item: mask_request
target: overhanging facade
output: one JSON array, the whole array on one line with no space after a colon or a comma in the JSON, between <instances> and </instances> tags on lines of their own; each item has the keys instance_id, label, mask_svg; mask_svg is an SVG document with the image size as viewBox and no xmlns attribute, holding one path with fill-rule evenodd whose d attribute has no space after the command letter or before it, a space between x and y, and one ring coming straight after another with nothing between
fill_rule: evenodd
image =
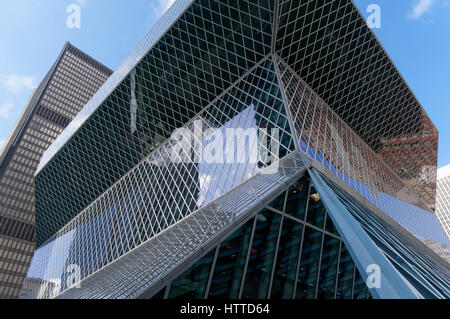
<instances>
[{"instance_id":1,"label":"overhanging facade","mask_svg":"<svg viewBox=\"0 0 450 319\"><path fill-rule=\"evenodd\" d=\"M299 286L297 269L302 269L303 244L319 245L306 241L300 230L313 232L321 241L317 262L303 280L305 297L319 297L320 267L324 267L322 257L334 251L332 273L336 277L339 272L337 260L347 251L354 265L345 294L354 298L354 285L367 277L365 263L372 259L384 265L383 274L389 285L382 291L370 291L373 297L448 297L448 264L420 242L430 239L448 246L449 242L433 213L438 134L428 117L351 1L276 1L264 0L194 1L178 0L123 64L110 78L45 154L36 174L37 252L28 276L35 297L150 297L161 282L198 260L208 245L220 245L224 239L214 235L232 236L238 211L248 221L267 208L274 192L286 193L292 184L299 181L309 167L306 158L348 187L353 199L342 200L341 206L314 211L310 221L294 217L299 236L293 239L299 247L293 251L295 274L290 285ZM259 146L276 161L253 164L244 155L233 164L175 163L171 155L180 142L170 136L179 127L204 133L194 137L194 145L204 145L213 132L228 128L257 129L270 141L270 131L278 130L278 153L259 140ZM373 223L358 220L361 210L366 217L379 212L410 239L404 248L385 246L399 236L391 229L389 238L374 240L380 234ZM80 266L82 289L68 289L69 265ZM419 259L436 268L436 278L430 279L415 268ZM239 284L233 291L241 297L250 260L245 254ZM267 285L256 297L270 297L275 276L264 274ZM412 266L405 271L392 260L392 253L401 255ZM313 221L328 215L347 218L331 218L328 231ZM365 228L352 237L343 230L348 223ZM271 210L281 227L286 210L271 206ZM324 185L315 198L340 192ZM293 174L265 171L294 160L284 168ZM321 180L308 170L307 189ZM336 245L327 250L322 245L327 234ZM270 249L278 251L281 233L273 231L277 240ZM266 262L276 269L276 258L269 256ZM328 291L327 297L338 297L336 288ZM209 293L208 278L203 293ZM351 204L367 206L350 209ZM206 270L201 276L213 276ZM338 277L328 287L340 282ZM198 147L193 155L201 155ZM358 241L368 243L361 248ZM367 288L361 296L369 296ZM170 296L170 289L161 293ZM218 248L210 254L220 254Z\"/></svg>"}]
</instances>

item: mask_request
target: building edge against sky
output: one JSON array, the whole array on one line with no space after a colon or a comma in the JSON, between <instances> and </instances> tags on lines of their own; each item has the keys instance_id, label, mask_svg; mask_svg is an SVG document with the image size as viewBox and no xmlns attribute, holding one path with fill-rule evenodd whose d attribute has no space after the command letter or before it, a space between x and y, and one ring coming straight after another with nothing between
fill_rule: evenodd
<instances>
[{"instance_id":1,"label":"building edge against sky","mask_svg":"<svg viewBox=\"0 0 450 319\"><path fill-rule=\"evenodd\" d=\"M95 92L112 73L108 68L67 42L53 65L38 87L33 92L17 122L3 146L0 155L0 233L0 298L12 298L17 297L35 249L34 174L43 153L83 107Z\"/></svg>"},{"instance_id":2,"label":"building edge against sky","mask_svg":"<svg viewBox=\"0 0 450 319\"><path fill-rule=\"evenodd\" d=\"M384 287L383 292L371 291L373 297L448 297L449 276L446 262L408 233L413 233L418 239L448 245L449 241L433 212L434 202L438 133L426 114L360 14L352 1L308 1L300 4L294 1L194 1L178 0L168 11L44 155L36 175L37 251L28 275L29 290L34 297L53 297L62 292L62 297L134 297L145 293L141 288L150 289L177 268L189 265L208 244L221 242L211 231L233 235L228 223L235 218L239 197L267 188L262 168L246 160L237 166L170 163L169 155L174 146L169 134L178 127L222 130L226 127L280 129L280 156L283 164L301 153L316 162L314 169L301 160L293 173L288 168L267 177L274 183L282 178L312 178L318 191L311 194L316 204L322 198L326 209L318 209L291 220L303 236L290 239L289 244L304 237L307 230L322 241L300 240L300 244L320 246L305 278L315 289L307 296L318 297L317 286L327 269L321 256L334 251L332 273L336 276L344 243L362 278L366 279L364 254L386 266L391 276L386 279L393 287ZM287 202L278 208L268 205L269 198L257 194L253 207L242 207L239 218L249 218L267 205L284 220ZM75 265L81 268L82 289L69 289L66 266ZM330 250L324 249L325 237L334 233L333 224L339 231ZM340 179L351 190L342 191L329 182L330 174ZM279 246L282 230L268 232L279 239L270 247L255 250L266 251ZM273 284L275 267L262 290L264 295ZM380 210L390 226L370 215ZM416 267L409 268L393 259L396 255ZM125 284L130 277L139 280L140 287ZM276 266L274 257L266 254L260 258ZM241 270L250 271L248 256ZM353 237L342 229L357 229ZM216 262L220 252L217 248L211 261ZM317 175L315 170L326 169L324 176ZM293 262L295 269L302 269L301 264ZM335 287L329 296L338 297ZM281 222L268 227L283 227ZM292 280L298 286L299 275ZM60 283L49 289L48 283ZM107 277L118 279L108 283ZM352 276L352 292L356 281Z\"/></svg>"}]
</instances>

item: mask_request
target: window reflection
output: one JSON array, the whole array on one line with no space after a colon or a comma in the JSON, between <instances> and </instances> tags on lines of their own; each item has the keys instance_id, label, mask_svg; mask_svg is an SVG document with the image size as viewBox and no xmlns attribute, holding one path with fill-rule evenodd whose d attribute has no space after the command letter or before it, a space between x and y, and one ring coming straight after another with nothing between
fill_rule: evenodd
<instances>
[{"instance_id":1,"label":"window reflection","mask_svg":"<svg viewBox=\"0 0 450 319\"><path fill-rule=\"evenodd\" d=\"M289 188L287 201L286 206L286 213L298 219L303 221L305 218L305 213L307 201L309 190L309 181L304 178Z\"/></svg>"},{"instance_id":2,"label":"window reflection","mask_svg":"<svg viewBox=\"0 0 450 319\"><path fill-rule=\"evenodd\" d=\"M307 222L317 227L322 228L324 227L324 222L325 218L326 210L322 203L320 199L320 195L317 192L314 187L311 187L307 216Z\"/></svg>"},{"instance_id":3,"label":"window reflection","mask_svg":"<svg viewBox=\"0 0 450 319\"><path fill-rule=\"evenodd\" d=\"M365 283L364 279L358 271L357 271L355 275L354 286L353 299L368 299L369 295L368 287Z\"/></svg>"},{"instance_id":4,"label":"window reflection","mask_svg":"<svg viewBox=\"0 0 450 319\"><path fill-rule=\"evenodd\" d=\"M262 299L267 298L274 260L276 247L281 219L280 215L267 211L257 216L257 223L255 231L253 243L251 249L249 262L243 290L242 298L249 298Z\"/></svg>"},{"instance_id":5,"label":"window reflection","mask_svg":"<svg viewBox=\"0 0 450 319\"><path fill-rule=\"evenodd\" d=\"M177 279L172 282L168 298L171 299L203 299L204 297L207 284L214 256L215 249L195 264Z\"/></svg>"},{"instance_id":6,"label":"window reflection","mask_svg":"<svg viewBox=\"0 0 450 319\"><path fill-rule=\"evenodd\" d=\"M235 299L239 297L239 292L247 254L250 242L251 234L253 228L254 218L231 236L221 245L215 266L214 273L209 294L209 298L231 299Z\"/></svg>"},{"instance_id":7,"label":"window reflection","mask_svg":"<svg viewBox=\"0 0 450 319\"><path fill-rule=\"evenodd\" d=\"M296 293L296 299L311 299L315 298L316 293L317 277L319 269L320 258L322 242L323 233L308 227L306 227L299 271Z\"/></svg>"},{"instance_id":8,"label":"window reflection","mask_svg":"<svg viewBox=\"0 0 450 319\"><path fill-rule=\"evenodd\" d=\"M352 297L353 280L355 269L355 265L347 249L344 244L342 244L340 260L339 266L338 281L337 291L336 298L339 299L351 299Z\"/></svg>"},{"instance_id":9,"label":"window reflection","mask_svg":"<svg viewBox=\"0 0 450 319\"><path fill-rule=\"evenodd\" d=\"M287 218L284 218L283 227L278 248L278 253L276 267L272 287L271 298L276 299L285 299L293 297L299 255L302 236L303 225Z\"/></svg>"},{"instance_id":10,"label":"window reflection","mask_svg":"<svg viewBox=\"0 0 450 319\"><path fill-rule=\"evenodd\" d=\"M336 287L336 280L338 264L339 252L340 244L340 240L337 239L326 234L324 238L324 243L322 257L321 261L319 282L318 299L330 299L334 298Z\"/></svg>"}]
</instances>

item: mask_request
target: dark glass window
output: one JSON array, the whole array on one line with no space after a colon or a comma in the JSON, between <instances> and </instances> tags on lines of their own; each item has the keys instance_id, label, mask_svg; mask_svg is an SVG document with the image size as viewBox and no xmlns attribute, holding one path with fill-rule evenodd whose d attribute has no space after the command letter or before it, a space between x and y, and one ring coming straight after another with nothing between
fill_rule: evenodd
<instances>
[{"instance_id":1,"label":"dark glass window","mask_svg":"<svg viewBox=\"0 0 450 319\"><path fill-rule=\"evenodd\" d=\"M209 253L179 277L173 281L170 287L170 291L168 297L170 299L203 299L204 297L215 252L215 250L213 250Z\"/></svg>"},{"instance_id":2,"label":"dark glass window","mask_svg":"<svg viewBox=\"0 0 450 319\"><path fill-rule=\"evenodd\" d=\"M286 192L284 192L279 196L270 204L268 205L272 208L274 208L277 210L281 212L283 212L284 208L284 204L286 196Z\"/></svg>"},{"instance_id":3,"label":"dark glass window","mask_svg":"<svg viewBox=\"0 0 450 319\"><path fill-rule=\"evenodd\" d=\"M307 222L317 227L322 228L324 227L324 223L326 211L325 207L323 205L322 201L320 200L320 196L315 190L313 186L311 189L309 200L307 216Z\"/></svg>"},{"instance_id":4,"label":"dark glass window","mask_svg":"<svg viewBox=\"0 0 450 319\"><path fill-rule=\"evenodd\" d=\"M296 299L314 299L316 294L317 279L319 268L321 250L323 233L306 226L305 232L298 278L296 293Z\"/></svg>"},{"instance_id":5,"label":"dark glass window","mask_svg":"<svg viewBox=\"0 0 450 319\"><path fill-rule=\"evenodd\" d=\"M328 235L325 235L324 240L320 270L319 282L318 299L334 299L335 295L338 263L340 244L340 240L337 239Z\"/></svg>"},{"instance_id":6,"label":"dark glass window","mask_svg":"<svg viewBox=\"0 0 450 319\"><path fill-rule=\"evenodd\" d=\"M352 297L353 281L355 269L355 265L347 249L344 244L342 244L341 251L339 267L338 276L338 284L336 298L339 299L351 299Z\"/></svg>"},{"instance_id":7,"label":"dark glass window","mask_svg":"<svg viewBox=\"0 0 450 319\"><path fill-rule=\"evenodd\" d=\"M300 220L304 221L307 202L309 190L309 181L304 178L289 188L287 201L286 206L286 213Z\"/></svg>"},{"instance_id":8,"label":"dark glass window","mask_svg":"<svg viewBox=\"0 0 450 319\"><path fill-rule=\"evenodd\" d=\"M285 217L283 224L283 227L279 243L277 260L272 287L271 298L278 299L289 299L293 297L296 276L299 258L300 247L302 236L303 225Z\"/></svg>"},{"instance_id":9,"label":"dark glass window","mask_svg":"<svg viewBox=\"0 0 450 319\"><path fill-rule=\"evenodd\" d=\"M165 287L162 289L151 298L152 299L162 299L164 298L167 287Z\"/></svg>"},{"instance_id":10,"label":"dark glass window","mask_svg":"<svg viewBox=\"0 0 450 319\"><path fill-rule=\"evenodd\" d=\"M215 267L212 281L209 293L209 298L234 299L239 298L239 292L249 246L254 220L254 218L226 240L220 247Z\"/></svg>"},{"instance_id":11,"label":"dark glass window","mask_svg":"<svg viewBox=\"0 0 450 319\"><path fill-rule=\"evenodd\" d=\"M327 212L327 214L325 230L329 232L338 236L340 236L331 218Z\"/></svg>"},{"instance_id":12,"label":"dark glass window","mask_svg":"<svg viewBox=\"0 0 450 319\"><path fill-rule=\"evenodd\" d=\"M267 298L274 261L277 241L281 220L281 216L275 213L267 211L257 216L257 223L251 250L242 296L242 298L246 298L263 299Z\"/></svg>"},{"instance_id":13,"label":"dark glass window","mask_svg":"<svg viewBox=\"0 0 450 319\"><path fill-rule=\"evenodd\" d=\"M354 283L354 286L353 299L368 299L369 295L368 287L367 286L363 278L359 272L360 271L356 271Z\"/></svg>"}]
</instances>

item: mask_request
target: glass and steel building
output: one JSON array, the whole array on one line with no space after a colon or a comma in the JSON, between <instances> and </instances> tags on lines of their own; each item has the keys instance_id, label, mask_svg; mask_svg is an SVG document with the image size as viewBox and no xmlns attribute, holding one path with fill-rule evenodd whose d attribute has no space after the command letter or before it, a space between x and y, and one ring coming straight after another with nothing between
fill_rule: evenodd
<instances>
[{"instance_id":1,"label":"glass and steel building","mask_svg":"<svg viewBox=\"0 0 450 319\"><path fill-rule=\"evenodd\" d=\"M31 298L450 298L450 272L448 262L427 241L450 247L450 243L435 214L438 131L351 0L220 0L177 0L43 155L35 176L37 249L20 297Z\"/></svg>"},{"instance_id":2,"label":"glass and steel building","mask_svg":"<svg viewBox=\"0 0 450 319\"><path fill-rule=\"evenodd\" d=\"M437 175L437 183L436 206L436 212L443 227L448 237L450 237L450 165L448 165L439 169Z\"/></svg>"},{"instance_id":3,"label":"glass and steel building","mask_svg":"<svg viewBox=\"0 0 450 319\"><path fill-rule=\"evenodd\" d=\"M1 151L0 156L0 299L17 297L35 249L35 217L34 174L43 153L83 107L96 91L112 73L108 68L93 59L67 42L57 60L40 84L33 93Z\"/></svg>"}]
</instances>

